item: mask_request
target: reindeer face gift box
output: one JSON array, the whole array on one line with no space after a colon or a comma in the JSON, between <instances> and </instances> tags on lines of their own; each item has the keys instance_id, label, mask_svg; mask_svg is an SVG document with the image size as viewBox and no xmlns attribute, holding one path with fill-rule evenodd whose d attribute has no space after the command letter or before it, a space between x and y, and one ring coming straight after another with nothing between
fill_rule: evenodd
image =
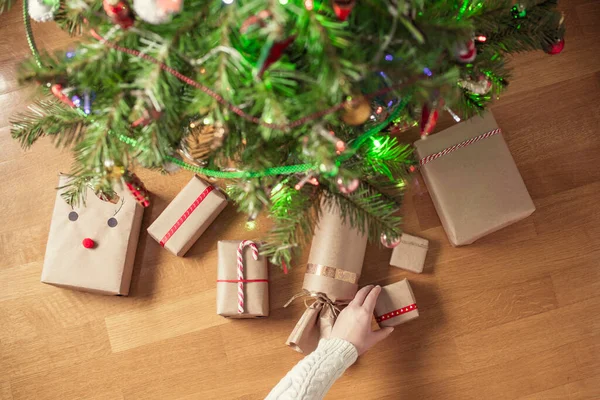
<instances>
[{"instance_id":1,"label":"reindeer face gift box","mask_svg":"<svg viewBox=\"0 0 600 400\"><path fill-rule=\"evenodd\" d=\"M92 190L88 189L85 206L71 207L61 196L65 189L60 189L68 184L69 176L61 175L54 208L46 251L41 281L52 285L110 295L128 295L136 248L142 220L143 208L126 189L115 188L116 196L110 201L101 200Z\"/></svg>"}]
</instances>

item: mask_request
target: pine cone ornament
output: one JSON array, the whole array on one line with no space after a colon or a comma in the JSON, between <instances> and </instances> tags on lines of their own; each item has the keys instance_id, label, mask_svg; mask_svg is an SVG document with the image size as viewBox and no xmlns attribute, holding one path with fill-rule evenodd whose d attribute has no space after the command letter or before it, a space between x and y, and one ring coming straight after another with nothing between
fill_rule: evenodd
<instances>
[{"instance_id":1,"label":"pine cone ornament","mask_svg":"<svg viewBox=\"0 0 600 400\"><path fill-rule=\"evenodd\" d=\"M179 150L180 154L194 164L203 164L210 153L222 146L225 135L225 131L222 126L195 124L197 123L191 123L188 135L183 138Z\"/></svg>"}]
</instances>

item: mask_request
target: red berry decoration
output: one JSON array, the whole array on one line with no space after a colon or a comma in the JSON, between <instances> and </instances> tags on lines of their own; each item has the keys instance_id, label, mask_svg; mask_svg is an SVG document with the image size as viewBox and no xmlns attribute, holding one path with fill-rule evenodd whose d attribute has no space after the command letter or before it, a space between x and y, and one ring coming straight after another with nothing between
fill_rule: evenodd
<instances>
[{"instance_id":1,"label":"red berry decoration","mask_svg":"<svg viewBox=\"0 0 600 400\"><path fill-rule=\"evenodd\" d=\"M126 179L126 185L129 190L133 195L137 202L144 207L148 207L150 205L149 198L149 191L145 187L141 180L134 174L130 172Z\"/></svg>"},{"instance_id":2,"label":"red berry decoration","mask_svg":"<svg viewBox=\"0 0 600 400\"><path fill-rule=\"evenodd\" d=\"M125 30L132 26L134 22L133 16L127 4L123 1L107 0L103 0L103 7L106 13L111 19L113 23L118 24L121 28Z\"/></svg>"},{"instance_id":3,"label":"red berry decoration","mask_svg":"<svg viewBox=\"0 0 600 400\"><path fill-rule=\"evenodd\" d=\"M54 96L62 102L70 106L71 107L75 107L75 105L71 99L69 99L69 97L63 93L63 86L60 84L55 84L51 86L51 91Z\"/></svg>"},{"instance_id":4,"label":"red berry decoration","mask_svg":"<svg viewBox=\"0 0 600 400\"><path fill-rule=\"evenodd\" d=\"M355 5L356 1L354 0L333 0L333 9L335 14L340 21L345 21L349 16L351 12Z\"/></svg>"},{"instance_id":5,"label":"red berry decoration","mask_svg":"<svg viewBox=\"0 0 600 400\"><path fill-rule=\"evenodd\" d=\"M83 247L87 249L91 249L95 247L96 243L90 238L84 238L82 242Z\"/></svg>"},{"instance_id":6,"label":"red berry decoration","mask_svg":"<svg viewBox=\"0 0 600 400\"><path fill-rule=\"evenodd\" d=\"M552 55L558 54L562 52L564 48L565 44L565 42L564 38L563 38L552 44L546 49L546 53Z\"/></svg>"}]
</instances>

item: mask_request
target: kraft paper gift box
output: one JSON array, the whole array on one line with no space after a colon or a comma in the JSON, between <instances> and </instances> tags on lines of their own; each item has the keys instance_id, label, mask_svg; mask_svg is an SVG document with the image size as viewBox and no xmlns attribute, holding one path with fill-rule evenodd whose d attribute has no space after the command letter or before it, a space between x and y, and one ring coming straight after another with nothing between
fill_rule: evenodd
<instances>
[{"instance_id":1,"label":"kraft paper gift box","mask_svg":"<svg viewBox=\"0 0 600 400\"><path fill-rule=\"evenodd\" d=\"M177 256L183 256L192 246L227 205L227 198L217 188L202 180L198 176L194 176L190 181L165 209L147 230L150 236L165 248Z\"/></svg>"},{"instance_id":2,"label":"kraft paper gift box","mask_svg":"<svg viewBox=\"0 0 600 400\"><path fill-rule=\"evenodd\" d=\"M362 269L367 242L367 237L356 228L352 228L349 222L343 218L337 204L324 201L321 204L321 216L315 230L308 259L308 263L303 284L303 291L294 296L286 306L290 304L295 298L306 297L307 308L285 343L300 353L308 354L315 350L320 339L328 337L341 308L354 297L358 288L358 282Z\"/></svg>"},{"instance_id":3,"label":"kraft paper gift box","mask_svg":"<svg viewBox=\"0 0 600 400\"><path fill-rule=\"evenodd\" d=\"M134 261L144 209L125 188L114 187L117 196L113 197L112 202L101 200L91 189L87 190L85 206L75 207L68 205L61 195L65 190L70 178L66 175L60 175L59 182L46 250L41 279L42 282L62 287L110 295L128 295ZM91 248L83 247L84 238L86 243Z\"/></svg>"},{"instance_id":4,"label":"kraft paper gift box","mask_svg":"<svg viewBox=\"0 0 600 400\"><path fill-rule=\"evenodd\" d=\"M349 221L343 219L340 211L336 203L323 201L321 205L321 216L315 229L308 260L306 271L302 288L312 293L324 293L332 302L350 300L354 297L358 289L358 280L362 270L367 241L367 236L363 234L356 228L351 227Z\"/></svg>"},{"instance_id":5,"label":"kraft paper gift box","mask_svg":"<svg viewBox=\"0 0 600 400\"><path fill-rule=\"evenodd\" d=\"M237 257L238 247L242 241L218 241L217 297L217 314L231 318L252 318L265 317L269 315L269 296L267 259L259 254L257 260L253 258L251 247L247 246L242 249L243 271L243 290L244 296L242 313L238 312L238 286L239 282Z\"/></svg>"},{"instance_id":6,"label":"kraft paper gift box","mask_svg":"<svg viewBox=\"0 0 600 400\"><path fill-rule=\"evenodd\" d=\"M482 237L516 222L532 214L535 207L507 146L491 112L487 112L482 116L473 118L415 143L421 171L443 226L452 245L456 246L469 244Z\"/></svg>"},{"instance_id":7,"label":"kraft paper gift box","mask_svg":"<svg viewBox=\"0 0 600 400\"><path fill-rule=\"evenodd\" d=\"M398 244L393 249L390 265L416 273L422 273L428 249L429 241L425 239L403 233Z\"/></svg>"},{"instance_id":8,"label":"kraft paper gift box","mask_svg":"<svg viewBox=\"0 0 600 400\"><path fill-rule=\"evenodd\" d=\"M376 320L380 327L389 327L398 325L409 321L418 317L419 313L414 294L407 278L390 285L383 286L376 303L375 310L375 314Z\"/></svg>"}]
</instances>

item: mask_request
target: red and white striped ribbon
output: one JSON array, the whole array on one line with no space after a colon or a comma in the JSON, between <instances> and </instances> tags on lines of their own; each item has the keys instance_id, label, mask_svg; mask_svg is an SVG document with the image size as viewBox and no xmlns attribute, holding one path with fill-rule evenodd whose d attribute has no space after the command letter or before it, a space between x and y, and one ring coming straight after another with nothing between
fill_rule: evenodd
<instances>
[{"instance_id":1,"label":"red and white striped ribbon","mask_svg":"<svg viewBox=\"0 0 600 400\"><path fill-rule=\"evenodd\" d=\"M253 241L249 240L244 240L238 245L237 256L238 278L238 314L242 314L244 311L244 272L243 253L243 249L248 245L252 250L252 256L254 260L258 260L258 250L257 246Z\"/></svg>"},{"instance_id":2,"label":"red and white striped ribbon","mask_svg":"<svg viewBox=\"0 0 600 400\"><path fill-rule=\"evenodd\" d=\"M485 139L497 134L501 133L501 128L497 128L490 131L474 137L452 146L445 149L437 153L432 154L419 160L420 167L436 159L446 155L459 149L470 145L481 140Z\"/></svg>"}]
</instances>

